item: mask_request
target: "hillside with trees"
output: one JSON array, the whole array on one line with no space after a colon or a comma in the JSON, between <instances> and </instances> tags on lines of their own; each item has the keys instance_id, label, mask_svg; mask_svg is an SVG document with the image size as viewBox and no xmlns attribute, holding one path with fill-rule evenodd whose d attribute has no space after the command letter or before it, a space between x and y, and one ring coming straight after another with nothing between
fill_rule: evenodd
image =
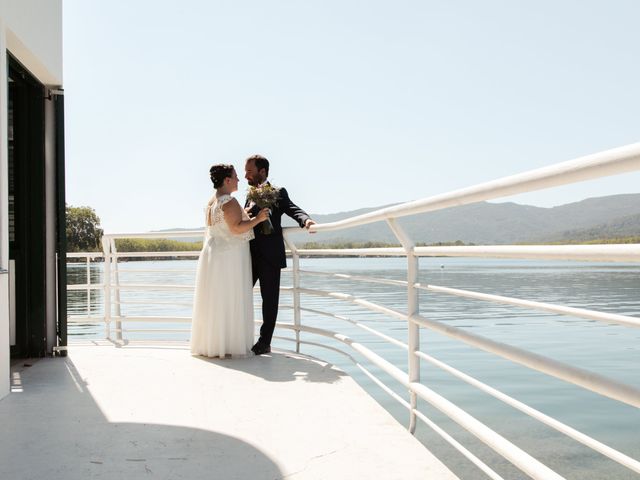
<instances>
[{"instance_id":1,"label":"hillside with trees","mask_svg":"<svg viewBox=\"0 0 640 480\"><path fill-rule=\"evenodd\" d=\"M100 219L93 208L86 206L77 207L66 205L66 230L67 252L92 252L101 250L101 242L103 231L100 227Z\"/></svg>"},{"instance_id":2,"label":"hillside with trees","mask_svg":"<svg viewBox=\"0 0 640 480\"><path fill-rule=\"evenodd\" d=\"M458 241L468 244L509 244L585 241L596 239L613 239L640 236L640 194L626 194L589 199L551 208L522 205L510 202L500 203L481 202L397 219L416 242L427 244L449 243ZM312 239L304 232L294 234L294 241L303 243L312 241L319 244L333 244L361 242L397 243L395 237L384 222L374 223L345 230L315 234ZM379 207L327 215L311 215L320 223L333 222L383 208ZM295 225L287 220L286 225Z\"/></svg>"}]
</instances>

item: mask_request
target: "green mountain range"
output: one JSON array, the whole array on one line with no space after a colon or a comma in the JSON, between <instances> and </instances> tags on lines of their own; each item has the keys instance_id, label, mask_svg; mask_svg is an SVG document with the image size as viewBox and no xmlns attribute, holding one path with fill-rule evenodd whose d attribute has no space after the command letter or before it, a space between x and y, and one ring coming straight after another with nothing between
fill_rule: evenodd
<instances>
[{"instance_id":1,"label":"green mountain range","mask_svg":"<svg viewBox=\"0 0 640 480\"><path fill-rule=\"evenodd\" d=\"M636 236L640 236L640 194L624 194L587 199L582 201L549 208L522 205L510 202L502 203L483 202L397 219L415 241L428 244L461 241L467 244L503 244L581 241ZM310 236L303 232L294 236L296 242L340 243L345 242L377 242L398 243L384 221L371 224L335 232L320 233ZM326 215L311 215L319 223L333 222L379 209L385 206L369 208ZM294 225L293 222L285 221L285 225Z\"/></svg>"}]
</instances>

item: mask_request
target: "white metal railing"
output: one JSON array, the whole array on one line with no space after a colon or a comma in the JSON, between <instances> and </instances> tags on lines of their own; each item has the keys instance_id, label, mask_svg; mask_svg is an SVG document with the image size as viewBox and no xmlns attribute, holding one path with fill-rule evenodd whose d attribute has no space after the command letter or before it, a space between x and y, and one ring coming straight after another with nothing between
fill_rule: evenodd
<instances>
[{"instance_id":1,"label":"white metal railing","mask_svg":"<svg viewBox=\"0 0 640 480\"><path fill-rule=\"evenodd\" d=\"M380 221L385 221L402 246L398 248L346 249L298 249L292 235L299 229L288 228L283 232L292 257L293 286L281 288L293 295L293 323L277 325L295 332L295 345L298 352L301 344L315 344L336 350L325 344L318 344L301 338L301 333L329 337L345 345L402 384L410 392L408 401L404 400L350 355L345 355L410 412L409 429L413 432L419 418L492 478L501 477L418 410L417 399L421 398L445 414L532 478L561 478L558 474L420 382L420 361L424 360L602 454L635 472L640 474L640 462L556 420L420 351L420 328L426 328L527 367L635 407L640 407L640 389L573 366L430 319L420 314L418 296L420 291L428 291L443 295L451 295L612 323L631 328L640 326L640 318L434 285L421 285L418 280L418 257L441 256L574 260L618 262L640 262L640 245L502 246L416 247L414 241L397 222L397 218L611 175L640 170L640 144L634 144L445 194L380 210L337 222L312 226L312 231L334 231ZM380 283L407 289L407 303L405 312L340 292L331 292L301 287L300 276L324 274L300 270L300 255L365 256L403 257L407 259L407 281L329 273L333 278L354 281ZM104 319L107 337L111 334L110 323L115 320L117 335L121 338L123 322L190 322L186 317L124 317L119 309L123 303L118 294L125 289L177 289L175 285L122 284L117 270L118 260L125 257L194 257L194 252L135 253L115 251L115 239L123 238L195 237L203 232L181 232L105 235L103 239L104 277ZM327 297L407 322L407 344L348 317L305 307L302 295ZM301 315L306 312L344 320L407 352L407 371L401 370L367 347L338 332L304 325Z\"/></svg>"},{"instance_id":2,"label":"white metal railing","mask_svg":"<svg viewBox=\"0 0 640 480\"><path fill-rule=\"evenodd\" d=\"M80 253L67 253L67 260L74 260L73 266L77 266L81 265L77 260L83 259L84 273L86 279L85 283L73 283L66 286L67 291L71 292L84 291L86 295L86 315L69 315L67 321L72 324L76 323L97 322L97 321L104 322L104 316L92 316L92 293L98 291L103 291L105 287L103 283L93 283L91 279L91 268L92 262L100 261L104 258L103 254L99 252L84 252ZM68 267L68 275L70 270Z\"/></svg>"},{"instance_id":3,"label":"white metal railing","mask_svg":"<svg viewBox=\"0 0 640 480\"><path fill-rule=\"evenodd\" d=\"M325 231L338 230L350 227L412 215L524 193L638 170L640 169L640 143L636 143L538 169L484 183L478 185L431 197L386 208L329 224L318 225L314 227L314 231Z\"/></svg>"}]
</instances>

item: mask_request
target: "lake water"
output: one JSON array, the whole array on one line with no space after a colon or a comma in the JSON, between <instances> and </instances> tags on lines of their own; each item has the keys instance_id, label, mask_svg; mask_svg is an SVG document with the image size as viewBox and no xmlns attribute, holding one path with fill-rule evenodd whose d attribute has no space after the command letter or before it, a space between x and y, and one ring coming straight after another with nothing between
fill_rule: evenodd
<instances>
[{"instance_id":1,"label":"lake water","mask_svg":"<svg viewBox=\"0 0 640 480\"><path fill-rule=\"evenodd\" d=\"M429 292L420 292L420 313L426 317L623 381L640 387L640 329L575 318ZM640 265L544 261L425 258L420 259L420 282L640 317ZM421 329L421 350L634 458L640 459L640 410L572 386L428 330ZM422 382L483 422L568 479L635 479L639 476L423 361ZM190 316L192 291L122 291L122 315ZM357 258L323 259L301 259L301 269L406 280L406 260L401 258ZM194 285L195 260L125 262L120 265L120 283L134 283ZM406 288L305 275L301 280L301 287L348 293L399 310L406 310ZM302 295L302 307L333 312L364 323L388 335L406 342L406 323L332 299ZM420 410L507 479L528 478L442 414L422 402ZM402 369L406 369L406 352L346 322L303 312L303 324L337 330L364 344ZM303 345L302 352L328 361L347 371L400 422L407 425L408 413L343 356L327 349ZM482 473L419 421L416 437L463 479L486 478ZM126 332L124 338L189 339L188 324L162 324L126 325L124 329L161 328L184 330L171 333ZM69 326L69 338L104 338L104 326L87 323ZM87 293L70 291L69 314L86 315ZM68 264L69 283L86 283L86 265ZM406 391L374 366L370 369L405 399ZM102 316L102 293L95 292L89 302L93 315ZM303 334L303 339L325 343L348 351L348 347L325 338ZM91 266L91 283L102 282L102 264ZM292 310L281 309L279 321L293 322ZM283 272L282 286L292 286L291 272ZM277 339L273 346L293 350L293 344ZM292 295L283 292L280 304L292 305ZM290 338L292 333L275 331ZM164 303L149 306L150 301Z\"/></svg>"}]
</instances>

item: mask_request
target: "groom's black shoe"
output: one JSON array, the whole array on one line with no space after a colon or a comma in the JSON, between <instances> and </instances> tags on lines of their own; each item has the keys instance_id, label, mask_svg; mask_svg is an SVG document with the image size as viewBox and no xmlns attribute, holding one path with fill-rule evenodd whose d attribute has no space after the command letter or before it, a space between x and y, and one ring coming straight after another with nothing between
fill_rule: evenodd
<instances>
[{"instance_id":1,"label":"groom's black shoe","mask_svg":"<svg viewBox=\"0 0 640 480\"><path fill-rule=\"evenodd\" d=\"M256 355L261 355L266 354L271 352L271 350L270 345L268 345L259 341L251 348L251 351Z\"/></svg>"}]
</instances>

